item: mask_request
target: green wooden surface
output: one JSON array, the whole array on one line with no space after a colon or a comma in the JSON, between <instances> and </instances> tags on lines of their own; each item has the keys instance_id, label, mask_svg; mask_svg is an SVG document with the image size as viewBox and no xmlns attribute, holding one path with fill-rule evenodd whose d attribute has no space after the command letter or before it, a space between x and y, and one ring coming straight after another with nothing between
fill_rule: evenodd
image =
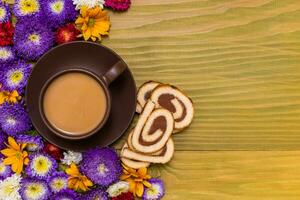
<instances>
[{"instance_id":1,"label":"green wooden surface","mask_svg":"<svg viewBox=\"0 0 300 200\"><path fill-rule=\"evenodd\" d=\"M168 185L166 199L298 199L300 194L300 150L300 95L300 0L133 0L133 5L127 13L111 13L112 26L109 39L104 40L103 44L112 48L120 54L130 66L138 85L148 80L156 80L173 84L178 86L188 93L195 103L196 112L194 121L190 128L175 136L176 150L175 158L167 165L157 167ZM124 141L120 140L115 146L120 147Z\"/></svg>"}]
</instances>

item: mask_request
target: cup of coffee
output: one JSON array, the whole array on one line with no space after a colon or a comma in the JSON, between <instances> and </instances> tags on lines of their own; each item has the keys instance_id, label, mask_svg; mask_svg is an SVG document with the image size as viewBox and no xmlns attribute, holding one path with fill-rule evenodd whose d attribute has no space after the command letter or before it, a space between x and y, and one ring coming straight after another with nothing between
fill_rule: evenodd
<instances>
[{"instance_id":1,"label":"cup of coffee","mask_svg":"<svg viewBox=\"0 0 300 200\"><path fill-rule=\"evenodd\" d=\"M111 108L111 98L109 90L109 85L126 69L126 65L122 60L113 65L102 77L92 72L85 69L69 69L58 73L53 76L47 81L42 90L39 101L40 110L43 121L52 132L61 137L73 140L83 139L91 136L99 131L105 124L109 116Z\"/></svg>"}]
</instances>

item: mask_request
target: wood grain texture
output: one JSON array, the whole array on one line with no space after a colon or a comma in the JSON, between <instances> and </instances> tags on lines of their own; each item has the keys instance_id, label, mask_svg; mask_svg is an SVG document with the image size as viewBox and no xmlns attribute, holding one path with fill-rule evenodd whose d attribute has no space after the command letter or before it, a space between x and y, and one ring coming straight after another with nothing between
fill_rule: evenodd
<instances>
[{"instance_id":1,"label":"wood grain texture","mask_svg":"<svg viewBox=\"0 0 300 200\"><path fill-rule=\"evenodd\" d=\"M111 47L121 55L129 65L135 76L138 85L147 80L152 79L177 85L189 94L195 103L196 112L194 121L191 127L175 137L178 150L299 150L300 144L300 41L300 2L295 0L152 0L134 0L131 9L125 13L111 13L112 24L110 38L103 41L104 45Z\"/></svg>"},{"instance_id":2,"label":"wood grain texture","mask_svg":"<svg viewBox=\"0 0 300 200\"><path fill-rule=\"evenodd\" d=\"M112 27L109 40L104 40L104 44L116 50L130 66L138 85L148 80L155 80L174 84L186 91L194 101L196 110L194 123L182 133L175 135L176 152L173 160L167 165L152 166L151 169L155 175L160 174L166 185L167 193L164 200L200 199L207 200L295 200L300 198L300 151L279 151L283 150L300 150L300 5L299 0L153 0L133 0L132 8L126 13L111 13ZM114 145L119 148L124 142L125 136Z\"/></svg>"},{"instance_id":3,"label":"wood grain texture","mask_svg":"<svg viewBox=\"0 0 300 200\"><path fill-rule=\"evenodd\" d=\"M300 152L298 151L233 151L229 152L217 151L205 151L199 152L181 151L176 153L174 159L167 165L162 165L158 167L160 171L161 177L166 183L166 195L164 199L171 200L181 200L185 199L200 200L241 200L298 200L300 195Z\"/></svg>"}]
</instances>

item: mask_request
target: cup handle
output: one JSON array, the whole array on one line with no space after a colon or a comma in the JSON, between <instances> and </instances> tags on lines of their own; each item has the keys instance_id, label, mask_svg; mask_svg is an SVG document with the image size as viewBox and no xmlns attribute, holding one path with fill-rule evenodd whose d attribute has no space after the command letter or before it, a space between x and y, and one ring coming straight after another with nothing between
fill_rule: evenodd
<instances>
[{"instance_id":1,"label":"cup handle","mask_svg":"<svg viewBox=\"0 0 300 200\"><path fill-rule=\"evenodd\" d=\"M107 86L108 86L118 77L124 72L127 67L125 63L124 62L120 60L121 61L119 61L115 64L107 71L103 77L104 80Z\"/></svg>"}]
</instances>

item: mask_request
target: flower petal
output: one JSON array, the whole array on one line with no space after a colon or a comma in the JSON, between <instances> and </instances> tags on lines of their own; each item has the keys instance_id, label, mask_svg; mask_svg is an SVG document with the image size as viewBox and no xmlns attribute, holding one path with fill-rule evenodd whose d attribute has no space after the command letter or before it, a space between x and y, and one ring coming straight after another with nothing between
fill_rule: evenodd
<instances>
[{"instance_id":1,"label":"flower petal","mask_svg":"<svg viewBox=\"0 0 300 200\"><path fill-rule=\"evenodd\" d=\"M140 183L139 182L136 186L136 193L138 197L142 197L144 190L144 185Z\"/></svg>"},{"instance_id":2,"label":"flower petal","mask_svg":"<svg viewBox=\"0 0 300 200\"><path fill-rule=\"evenodd\" d=\"M152 187L151 183L150 183L147 181L143 181L143 183L145 186L149 188Z\"/></svg>"},{"instance_id":3,"label":"flower petal","mask_svg":"<svg viewBox=\"0 0 300 200\"><path fill-rule=\"evenodd\" d=\"M18 160L16 157L7 157L9 158L5 158L3 161L3 164L6 165L10 165L19 161Z\"/></svg>"},{"instance_id":4,"label":"flower petal","mask_svg":"<svg viewBox=\"0 0 300 200\"><path fill-rule=\"evenodd\" d=\"M131 175L129 174L123 174L120 176L120 180L124 180L128 179Z\"/></svg>"},{"instance_id":5,"label":"flower petal","mask_svg":"<svg viewBox=\"0 0 300 200\"><path fill-rule=\"evenodd\" d=\"M139 168L138 170L138 174L142 177L146 176L147 174L147 168L143 167L144 168Z\"/></svg>"},{"instance_id":6,"label":"flower petal","mask_svg":"<svg viewBox=\"0 0 300 200\"><path fill-rule=\"evenodd\" d=\"M20 147L14 139L15 138L9 137L8 138L8 142L11 147L16 150L20 150Z\"/></svg>"},{"instance_id":7,"label":"flower petal","mask_svg":"<svg viewBox=\"0 0 300 200\"><path fill-rule=\"evenodd\" d=\"M8 148L1 150L1 152L4 156L8 157L13 156L16 154L16 151L12 149Z\"/></svg>"}]
</instances>

